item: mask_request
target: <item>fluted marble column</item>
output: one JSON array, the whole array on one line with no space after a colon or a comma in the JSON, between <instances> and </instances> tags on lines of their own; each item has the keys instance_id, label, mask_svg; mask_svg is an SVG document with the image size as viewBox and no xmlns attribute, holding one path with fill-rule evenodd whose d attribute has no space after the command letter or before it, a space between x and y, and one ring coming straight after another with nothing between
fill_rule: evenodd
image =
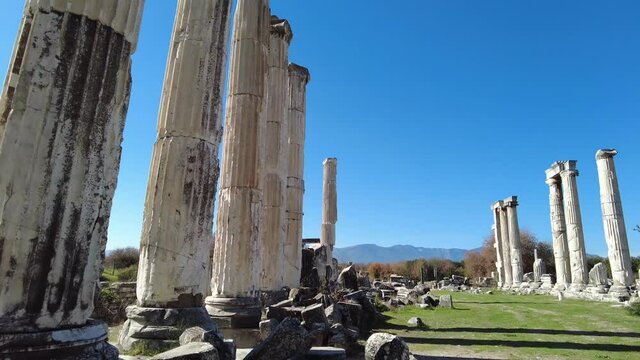
<instances>
[{"instance_id":1,"label":"fluted marble column","mask_svg":"<svg viewBox=\"0 0 640 360\"><path fill-rule=\"evenodd\" d=\"M264 211L262 253L262 276L261 287L263 291L278 291L284 286L285 256L284 251L286 235L286 204L288 168L288 116L289 102L288 49L293 36L289 23L285 20L272 17L270 43L267 102L266 144L264 182Z\"/></svg>"},{"instance_id":2,"label":"fluted marble column","mask_svg":"<svg viewBox=\"0 0 640 360\"><path fill-rule=\"evenodd\" d=\"M496 266L498 278L497 282L500 289L503 286L504 280L504 265L502 260L503 254L503 242L501 237L502 235L502 225L500 221L501 202L495 202L491 207L494 219L494 224L492 227L494 234L494 247L496 250Z\"/></svg>"},{"instance_id":3,"label":"fluted marble column","mask_svg":"<svg viewBox=\"0 0 640 360\"><path fill-rule=\"evenodd\" d=\"M332 277L336 269L333 269L333 250L336 240L336 226L338 213L337 210L337 158L327 158L323 163L323 205L320 244L325 248L326 254L326 263L324 269L318 265L318 273L321 281L325 280L327 276L327 272L330 271Z\"/></svg>"},{"instance_id":4,"label":"fluted marble column","mask_svg":"<svg viewBox=\"0 0 640 360\"><path fill-rule=\"evenodd\" d=\"M559 290L566 290L571 282L571 271L566 233L566 229L561 184L558 178L552 178L548 178L546 182L549 186L550 214L553 242L554 257L556 272L556 284L555 288Z\"/></svg>"},{"instance_id":5,"label":"fluted marble column","mask_svg":"<svg viewBox=\"0 0 640 360\"><path fill-rule=\"evenodd\" d=\"M521 250L519 224L518 222L517 209L518 204L516 196L512 196L504 200L504 204L506 209L509 229L508 231L509 235L509 241L511 256L512 276L513 286L518 286L521 284L523 277L523 268Z\"/></svg>"},{"instance_id":6,"label":"fluted marble column","mask_svg":"<svg viewBox=\"0 0 640 360\"><path fill-rule=\"evenodd\" d=\"M614 284L611 288L610 292L616 292L627 293L626 287L633 285L634 280L629 249L625 223L617 177L613 156L617 155L617 151L613 149L600 149L596 154L596 158L600 188L600 194L602 214L606 241L608 246L608 252Z\"/></svg>"},{"instance_id":7,"label":"fluted marble column","mask_svg":"<svg viewBox=\"0 0 640 360\"><path fill-rule=\"evenodd\" d=\"M284 284L292 289L300 286L302 262L302 236L303 214L303 198L305 189L304 182L304 155L306 120L306 87L310 80L310 75L308 69L291 63L288 68L289 80L288 140L288 165L286 217L287 215L286 236L284 250L285 260L283 264L284 268Z\"/></svg>"},{"instance_id":8,"label":"fluted marble column","mask_svg":"<svg viewBox=\"0 0 640 360\"><path fill-rule=\"evenodd\" d=\"M563 164L564 168L560 173L562 181L563 198L569 255L571 267L571 289L575 291L584 290L588 282L588 269L586 261L586 255L579 199L577 188L577 180L578 172L575 168L575 161L568 161Z\"/></svg>"},{"instance_id":9,"label":"fluted marble column","mask_svg":"<svg viewBox=\"0 0 640 360\"><path fill-rule=\"evenodd\" d=\"M239 0L236 9L231 53L227 105L217 221L212 274L212 296L206 299L206 307L210 314L221 321L221 325L233 327L257 327L261 314L259 300L261 263L260 230L263 204L262 167L264 151L265 109L265 98L270 32L269 0Z\"/></svg>"},{"instance_id":10,"label":"fluted marble column","mask_svg":"<svg viewBox=\"0 0 640 360\"><path fill-rule=\"evenodd\" d=\"M12 357L19 353L25 358L69 358L116 359L118 351L106 343L107 329L103 323L89 320L102 266L111 206L119 169L123 128L128 107L131 84L131 55L135 50L143 6L143 0L102 1L72 0L61 1L29 0L26 5L23 20L0 103L0 198L0 346L0 358Z\"/></svg>"},{"instance_id":11,"label":"fluted marble column","mask_svg":"<svg viewBox=\"0 0 640 360\"><path fill-rule=\"evenodd\" d=\"M503 288L508 289L513 285L513 274L511 262L511 249L509 241L509 224L506 210L503 201L498 201L496 204L500 226L500 231L501 235L500 238L502 245L502 265L504 271Z\"/></svg>"},{"instance_id":12,"label":"fluted marble column","mask_svg":"<svg viewBox=\"0 0 640 360\"><path fill-rule=\"evenodd\" d=\"M140 323L138 313L158 312L158 318L165 318L168 309L177 312L189 312L191 316L184 316L190 323L181 325L210 327L212 323L203 305L210 277L207 271L212 243L213 212L219 169L217 154L222 134L221 109L226 63L231 1L179 0L175 20L158 120L158 137L154 147L146 198L137 284L138 309L127 311L131 318L124 324L120 344L127 351L136 343L177 340L178 331L172 336L151 336L149 331L142 330L148 323ZM175 324L157 323L153 326L175 327Z\"/></svg>"}]
</instances>

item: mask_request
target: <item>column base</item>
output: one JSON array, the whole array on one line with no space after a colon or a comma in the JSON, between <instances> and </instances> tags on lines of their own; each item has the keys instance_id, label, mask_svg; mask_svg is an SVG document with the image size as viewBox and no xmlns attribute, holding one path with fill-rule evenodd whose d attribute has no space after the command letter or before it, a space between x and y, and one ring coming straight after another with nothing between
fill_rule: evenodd
<instances>
[{"instance_id":1,"label":"column base","mask_svg":"<svg viewBox=\"0 0 640 360\"><path fill-rule=\"evenodd\" d=\"M221 328L250 329L257 329L262 315L262 310L259 298L229 298L207 297L205 301L206 310Z\"/></svg>"},{"instance_id":2,"label":"column base","mask_svg":"<svg viewBox=\"0 0 640 360\"><path fill-rule=\"evenodd\" d=\"M610 287L608 294L613 297L618 297L620 301L621 300L628 300L630 297L630 293L629 288L625 286L615 285Z\"/></svg>"},{"instance_id":3,"label":"column base","mask_svg":"<svg viewBox=\"0 0 640 360\"><path fill-rule=\"evenodd\" d=\"M107 343L108 333L108 326L103 322L90 319L85 326L64 329L27 333L0 333L0 358L4 359L19 360L43 359L66 360L88 359L103 360L117 360L119 356L118 349Z\"/></svg>"},{"instance_id":4,"label":"column base","mask_svg":"<svg viewBox=\"0 0 640 360\"><path fill-rule=\"evenodd\" d=\"M565 291L570 287L566 284L556 283L555 287L554 285L554 290L561 291Z\"/></svg>"},{"instance_id":5,"label":"column base","mask_svg":"<svg viewBox=\"0 0 640 360\"><path fill-rule=\"evenodd\" d=\"M606 286L604 285L589 285L586 290L588 292L594 294L606 294L607 292Z\"/></svg>"},{"instance_id":6,"label":"column base","mask_svg":"<svg viewBox=\"0 0 640 360\"><path fill-rule=\"evenodd\" d=\"M542 282L532 281L534 282L529 283L529 287L532 289L537 289L541 288L542 284Z\"/></svg>"},{"instance_id":7,"label":"column base","mask_svg":"<svg viewBox=\"0 0 640 360\"><path fill-rule=\"evenodd\" d=\"M568 291L575 292L582 292L586 290L587 286L588 285L582 284L577 283L575 284L571 284L568 289Z\"/></svg>"},{"instance_id":8,"label":"column base","mask_svg":"<svg viewBox=\"0 0 640 360\"><path fill-rule=\"evenodd\" d=\"M199 326L206 330L212 330L217 331L217 327L215 323L208 314L204 307L186 308L150 308L133 305L126 308L127 320L124 324L119 336L119 345L126 353L138 347L142 347L149 350L161 352L179 346L179 337L187 328Z\"/></svg>"}]
</instances>

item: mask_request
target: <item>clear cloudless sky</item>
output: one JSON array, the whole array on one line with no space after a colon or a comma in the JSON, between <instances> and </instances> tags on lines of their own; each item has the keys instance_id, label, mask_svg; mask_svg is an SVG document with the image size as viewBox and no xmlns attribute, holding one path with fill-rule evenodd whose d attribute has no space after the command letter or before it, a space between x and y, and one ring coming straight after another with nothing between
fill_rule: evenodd
<instances>
[{"instance_id":1,"label":"clear cloudless sky","mask_svg":"<svg viewBox=\"0 0 640 360\"><path fill-rule=\"evenodd\" d=\"M410 244L416 246L474 248L490 233L493 218L489 208L493 201L518 194L520 227L533 231L541 240L550 241L548 193L544 172L554 160L578 159L578 183L588 253L606 255L594 154L598 148L612 147L620 150L616 160L632 255L640 255L640 233L630 230L640 222L640 0L601 1L589 0L550 1L473 0L272 0L273 13L290 20L295 34L290 56L292 61L310 68L313 77L308 90L304 237L319 237L321 218L322 162L325 157L339 158L339 216L337 240L339 247L371 242L379 245ZM125 131L121 168L109 229L108 248L138 246L151 153L156 134L156 121L175 9L177 0L147 0L133 71L133 90ZM21 0L5 0L0 15L0 68L6 70L24 6Z\"/></svg>"}]
</instances>

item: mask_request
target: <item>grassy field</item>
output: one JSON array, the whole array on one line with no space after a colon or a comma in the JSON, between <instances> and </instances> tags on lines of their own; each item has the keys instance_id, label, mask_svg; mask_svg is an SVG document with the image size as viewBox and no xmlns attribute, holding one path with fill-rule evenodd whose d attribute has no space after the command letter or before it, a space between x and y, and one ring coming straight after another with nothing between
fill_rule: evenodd
<instances>
[{"instance_id":1,"label":"grassy field","mask_svg":"<svg viewBox=\"0 0 640 360\"><path fill-rule=\"evenodd\" d=\"M389 332L399 335L407 342L414 353L437 358L456 357L465 358L501 359L640 359L640 317L630 315L621 305L573 300L558 301L555 297L539 295L512 295L498 292L492 295L477 295L466 293L452 293L455 309L421 309L417 307L409 307L384 313L385 319L378 324L376 331ZM419 329L406 324L409 318L418 316L427 324L425 328ZM435 292L439 296L445 292Z\"/></svg>"}]
</instances>

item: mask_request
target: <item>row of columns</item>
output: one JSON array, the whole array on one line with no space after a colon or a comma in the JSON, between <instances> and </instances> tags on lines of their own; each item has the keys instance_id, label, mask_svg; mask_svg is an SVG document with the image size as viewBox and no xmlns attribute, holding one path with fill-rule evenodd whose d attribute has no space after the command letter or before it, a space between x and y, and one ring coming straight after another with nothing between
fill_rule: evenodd
<instances>
[{"instance_id":1,"label":"row of columns","mask_svg":"<svg viewBox=\"0 0 640 360\"><path fill-rule=\"evenodd\" d=\"M511 196L502 201L498 201L491 206L494 217L494 231L496 254L498 261L496 262L499 286L503 288L519 287L523 279L523 272L520 233L517 212L518 201L516 196Z\"/></svg>"},{"instance_id":2,"label":"row of columns","mask_svg":"<svg viewBox=\"0 0 640 360\"><path fill-rule=\"evenodd\" d=\"M288 47L293 35L287 21L270 16L269 0L239 0L234 22L221 172L216 156L222 139L222 107L232 1L179 0L167 65L146 197L137 290L137 306L127 310L130 318L119 339L129 347L152 333L171 333L171 326L197 325L214 330L210 315L227 320L231 326L256 326L260 316L259 292L299 286L301 265L306 86L310 79L308 69L289 63ZM109 215L118 173L123 129L131 88L131 56L135 50L144 1L28 0L0 103L0 239L0 352L39 357L38 352L60 351L64 356L103 359L117 359L117 351L106 343L107 325L89 320L104 256ZM213 235L213 213L218 177L220 181L217 228ZM189 324L176 324L175 314L188 313Z\"/></svg>"}]
</instances>

